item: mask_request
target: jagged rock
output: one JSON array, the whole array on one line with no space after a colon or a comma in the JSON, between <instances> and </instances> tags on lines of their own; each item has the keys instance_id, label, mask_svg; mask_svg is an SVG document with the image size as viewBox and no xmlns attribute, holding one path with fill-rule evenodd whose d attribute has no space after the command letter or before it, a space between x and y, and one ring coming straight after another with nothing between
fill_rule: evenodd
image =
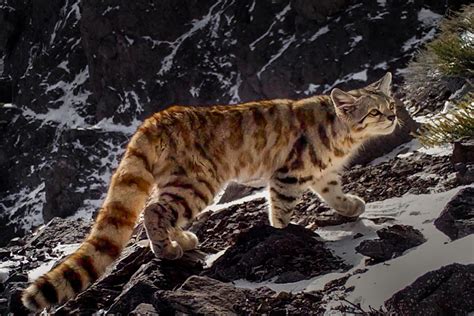
<instances>
[{"instance_id":1,"label":"jagged rock","mask_svg":"<svg viewBox=\"0 0 474 316\"><path fill-rule=\"evenodd\" d=\"M202 269L202 262L191 260L186 257L176 261L157 260L147 245L145 247L135 244L125 249L121 257L107 273L94 284L75 298L69 301L56 311L56 315L65 315L88 311L92 312L101 309L107 310L111 313L130 313L141 303L153 303L153 293L159 290L170 290L181 284L191 275L200 273Z\"/></svg>"},{"instance_id":2,"label":"jagged rock","mask_svg":"<svg viewBox=\"0 0 474 316\"><path fill-rule=\"evenodd\" d=\"M381 262L400 256L404 251L424 243L426 240L419 231L410 226L404 225L394 225L390 227L381 229L376 232L380 239L362 241L355 249L360 253L371 258L372 259L367 263L372 264Z\"/></svg>"},{"instance_id":3,"label":"jagged rock","mask_svg":"<svg viewBox=\"0 0 474 316\"><path fill-rule=\"evenodd\" d=\"M469 187L459 191L448 203L434 223L437 229L438 229L448 236L453 240L455 240L474 233L474 188Z\"/></svg>"},{"instance_id":4,"label":"jagged rock","mask_svg":"<svg viewBox=\"0 0 474 316\"><path fill-rule=\"evenodd\" d=\"M437 187L439 189L448 190L460 185L455 181L451 181L450 176L456 172L450 160L449 156L432 156L419 153L414 153L408 157L402 158L396 157L386 162L382 162L374 166L370 165L362 166L359 165L350 167L343 175L342 183L345 191L358 195L367 202L372 202L394 197L400 197L407 193L418 194L425 194L430 193L433 188Z\"/></svg>"},{"instance_id":5,"label":"jagged rock","mask_svg":"<svg viewBox=\"0 0 474 316\"><path fill-rule=\"evenodd\" d=\"M245 231L252 227L268 224L267 201L261 198L240 204L231 206L213 213L209 215L206 219L201 222L197 222L195 226L190 229L196 233L200 241L201 248L211 252L216 252L224 249L234 243L236 238L240 233Z\"/></svg>"},{"instance_id":6,"label":"jagged rock","mask_svg":"<svg viewBox=\"0 0 474 316\"><path fill-rule=\"evenodd\" d=\"M456 264L452 264L433 271L429 272L415 280L415 282L395 294L388 300L385 303L388 313L398 315L424 315L428 316L435 315L466 315L474 310L474 293L472 290L474 287L474 264L466 265Z\"/></svg>"},{"instance_id":7,"label":"jagged rock","mask_svg":"<svg viewBox=\"0 0 474 316\"><path fill-rule=\"evenodd\" d=\"M284 292L277 293L267 288L260 288L253 290L237 288L230 284L221 282L207 277L199 276L193 276L186 281L180 288L175 291L161 291L156 294L156 300L155 307L165 314L167 313L178 314L221 315L253 315L257 314L282 315L288 314L303 315L310 315L322 313L324 311L322 307L322 294L318 292L309 292L292 294Z\"/></svg>"},{"instance_id":8,"label":"jagged rock","mask_svg":"<svg viewBox=\"0 0 474 316\"><path fill-rule=\"evenodd\" d=\"M345 264L324 247L324 244L316 239L317 234L298 225L290 225L284 229L278 229L268 226L254 227L238 236L236 243L232 246L220 257L215 262L206 274L217 279L229 281L229 280L246 279L252 281L263 281L282 274L293 273L293 277L299 275L291 281L295 281L312 277L331 271L348 268Z\"/></svg>"}]
</instances>

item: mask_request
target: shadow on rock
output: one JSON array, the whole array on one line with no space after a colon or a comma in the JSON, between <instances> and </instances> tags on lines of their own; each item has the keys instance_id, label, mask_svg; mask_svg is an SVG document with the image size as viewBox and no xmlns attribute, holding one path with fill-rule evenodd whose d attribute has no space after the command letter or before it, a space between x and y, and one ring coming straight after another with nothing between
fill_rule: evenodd
<instances>
[{"instance_id":1,"label":"shadow on rock","mask_svg":"<svg viewBox=\"0 0 474 316\"><path fill-rule=\"evenodd\" d=\"M235 244L222 255L205 274L220 280L228 281L232 280L245 279L258 282L277 277L275 283L283 283L294 282L330 272L335 270L348 269L340 258L334 256L329 250L325 248L324 243L316 239L317 234L298 225L291 225L284 229L278 229L268 226L254 227L239 236Z\"/></svg>"}]
</instances>

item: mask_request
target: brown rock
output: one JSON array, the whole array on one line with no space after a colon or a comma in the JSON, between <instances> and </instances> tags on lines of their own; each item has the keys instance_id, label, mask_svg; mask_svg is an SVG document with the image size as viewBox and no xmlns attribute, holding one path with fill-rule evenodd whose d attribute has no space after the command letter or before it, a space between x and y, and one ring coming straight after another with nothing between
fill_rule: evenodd
<instances>
[{"instance_id":1,"label":"brown rock","mask_svg":"<svg viewBox=\"0 0 474 316\"><path fill-rule=\"evenodd\" d=\"M474 163L474 139L468 139L470 140L465 140L456 142L454 143L453 154L451 158L453 164L460 163Z\"/></svg>"}]
</instances>

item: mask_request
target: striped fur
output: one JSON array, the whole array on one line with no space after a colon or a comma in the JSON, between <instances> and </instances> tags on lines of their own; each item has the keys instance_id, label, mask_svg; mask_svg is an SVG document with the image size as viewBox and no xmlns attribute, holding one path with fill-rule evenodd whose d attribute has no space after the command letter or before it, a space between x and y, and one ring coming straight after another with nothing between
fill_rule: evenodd
<instances>
[{"instance_id":1,"label":"striped fur","mask_svg":"<svg viewBox=\"0 0 474 316\"><path fill-rule=\"evenodd\" d=\"M337 172L361 143L372 136L389 133L394 130L392 100L388 90L391 78L388 73L384 78L370 86L347 93L335 88L330 96L316 96L301 100L276 100L253 102L232 106L217 106L205 108L183 107L176 106L155 114L143 123L132 138L121 162L112 178L108 193L90 234L75 253L36 281L23 292L22 301L32 311L63 302L81 292L102 275L107 267L117 258L129 240L140 213L144 211L144 223L152 250L156 255L169 259L179 258L184 251L195 248L199 242L191 232L182 231L181 227L194 218L213 201L215 195L230 180L245 182L265 181L269 184L271 205L270 222L274 227L285 227L291 219L293 209L301 193L308 188L314 189L334 210L348 216L358 216L364 209L364 203L360 198L343 193ZM157 200L144 206L152 191L157 192Z\"/></svg>"}]
</instances>

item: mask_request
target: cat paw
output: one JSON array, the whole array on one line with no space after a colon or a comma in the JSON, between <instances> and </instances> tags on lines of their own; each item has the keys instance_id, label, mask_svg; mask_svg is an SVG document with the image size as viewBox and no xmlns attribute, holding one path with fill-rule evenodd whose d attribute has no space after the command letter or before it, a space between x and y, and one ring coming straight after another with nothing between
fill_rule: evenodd
<instances>
[{"instance_id":1,"label":"cat paw","mask_svg":"<svg viewBox=\"0 0 474 316\"><path fill-rule=\"evenodd\" d=\"M180 245L175 241L171 241L171 243L166 246L163 250L161 256L162 258L170 260L174 260L178 259L182 257L184 252Z\"/></svg>"},{"instance_id":2,"label":"cat paw","mask_svg":"<svg viewBox=\"0 0 474 316\"><path fill-rule=\"evenodd\" d=\"M336 209L337 212L342 215L348 217L357 217L363 213L364 213L365 209L365 202L359 197L354 195L348 194L346 194L343 200L344 204L342 208L338 209Z\"/></svg>"},{"instance_id":3,"label":"cat paw","mask_svg":"<svg viewBox=\"0 0 474 316\"><path fill-rule=\"evenodd\" d=\"M159 247L159 246L153 243L151 243L151 249L153 253L154 253L156 257L170 260L174 260L178 259L182 257L184 252L180 245L175 241L172 241L163 248Z\"/></svg>"},{"instance_id":4,"label":"cat paw","mask_svg":"<svg viewBox=\"0 0 474 316\"><path fill-rule=\"evenodd\" d=\"M199 241L197 237L194 233L187 231L180 231L173 235L172 239L174 239L181 247L183 251L187 251L195 249L198 247Z\"/></svg>"}]
</instances>

